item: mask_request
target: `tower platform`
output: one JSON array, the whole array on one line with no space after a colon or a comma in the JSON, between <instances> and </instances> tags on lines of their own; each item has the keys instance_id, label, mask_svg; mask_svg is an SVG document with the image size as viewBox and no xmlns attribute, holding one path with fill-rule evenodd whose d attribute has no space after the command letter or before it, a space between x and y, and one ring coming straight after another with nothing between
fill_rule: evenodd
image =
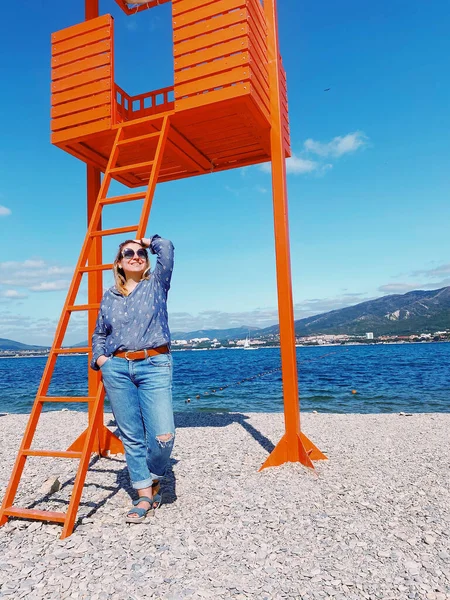
<instances>
[{"instance_id":1,"label":"tower platform","mask_svg":"<svg viewBox=\"0 0 450 600\"><path fill-rule=\"evenodd\" d=\"M52 37L52 143L87 163L105 171L118 127L127 121L127 136L132 139L123 150L119 167L137 163L136 156L146 163L146 156L154 155L156 140L147 135L155 130L153 120L170 114L171 130L158 182L162 182L271 160L270 141L270 105L267 48L267 25L259 0L236 0L208 4L195 9L184 0L173 0L174 85L131 97L114 82L114 21L111 15L104 15L57 32ZM151 168L142 166L139 170L114 173L113 178L131 187L147 185ZM285 155L290 157L290 148L286 80L285 73L281 69L283 124Z\"/></svg>"}]
</instances>

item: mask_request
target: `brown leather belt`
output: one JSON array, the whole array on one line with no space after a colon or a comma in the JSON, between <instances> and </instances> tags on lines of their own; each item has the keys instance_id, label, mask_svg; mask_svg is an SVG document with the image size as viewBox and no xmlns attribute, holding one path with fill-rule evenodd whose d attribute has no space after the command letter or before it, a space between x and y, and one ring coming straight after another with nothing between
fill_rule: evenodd
<instances>
[{"instance_id":1,"label":"brown leather belt","mask_svg":"<svg viewBox=\"0 0 450 600\"><path fill-rule=\"evenodd\" d=\"M143 360L150 356L169 353L169 349L168 345L164 345L159 347L133 351L119 351L115 353L113 357L124 358L128 360Z\"/></svg>"}]
</instances>

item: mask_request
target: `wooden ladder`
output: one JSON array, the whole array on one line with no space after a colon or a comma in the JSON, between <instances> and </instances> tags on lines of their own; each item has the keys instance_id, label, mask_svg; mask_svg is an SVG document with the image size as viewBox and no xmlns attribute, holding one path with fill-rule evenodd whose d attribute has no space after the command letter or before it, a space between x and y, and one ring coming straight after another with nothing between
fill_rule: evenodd
<instances>
[{"instance_id":1,"label":"wooden ladder","mask_svg":"<svg viewBox=\"0 0 450 600\"><path fill-rule=\"evenodd\" d=\"M114 435L103 424L103 407L104 391L102 383L99 381L96 395L84 397L52 397L47 395L58 356L91 351L91 346L83 348L63 348L62 345L71 314L76 311L98 311L99 304L75 304L80 285L84 273L101 272L112 268L112 264L87 264L94 242L104 236L128 233L134 235L137 240L144 237L153 198L163 158L170 127L169 116L160 116L149 120L150 132L140 136L127 137L128 128L135 126L135 122L131 121L120 124L114 142L82 248L69 289L37 394L31 412L0 511L0 526L4 525L10 517L15 517L63 523L61 539L70 536L73 530L91 456L96 438ZM29 456L38 456L73 459L79 459L79 464L67 512L55 512L14 506L14 501L26 461ZM66 451L44 450L33 450L31 446L44 403L70 403L88 403L89 411L89 422L87 430ZM143 205L138 225L101 230L103 206L143 199ZM112 177L150 171L147 189L142 192L107 198ZM154 160L118 166L121 151L134 143L136 147L152 138L156 138L157 142ZM116 448L121 444L117 441Z\"/></svg>"}]
</instances>

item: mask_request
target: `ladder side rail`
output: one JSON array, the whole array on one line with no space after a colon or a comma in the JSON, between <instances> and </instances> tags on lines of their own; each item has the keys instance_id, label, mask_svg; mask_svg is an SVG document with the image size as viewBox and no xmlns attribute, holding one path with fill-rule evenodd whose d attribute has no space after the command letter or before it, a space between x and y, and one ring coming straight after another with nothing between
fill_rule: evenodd
<instances>
[{"instance_id":1,"label":"ladder side rail","mask_svg":"<svg viewBox=\"0 0 450 600\"><path fill-rule=\"evenodd\" d=\"M25 449L30 447L32 441L34 436L41 412L44 404L35 399L26 428L16 459L5 493L0 510L0 526L4 525L8 520L8 516L4 514L4 511L12 506L16 495L25 465L27 457L24 453Z\"/></svg>"},{"instance_id":2,"label":"ladder side rail","mask_svg":"<svg viewBox=\"0 0 450 600\"><path fill-rule=\"evenodd\" d=\"M73 529L79 506L88 469L96 434L98 430L99 421L102 416L102 412L104 391L103 383L99 383L96 399L93 410L92 418L89 424L82 452L82 456L80 460L67 512L61 537L63 539L71 535Z\"/></svg>"},{"instance_id":3,"label":"ladder side rail","mask_svg":"<svg viewBox=\"0 0 450 600\"><path fill-rule=\"evenodd\" d=\"M101 215L102 209L102 205L99 201L108 191L110 182L110 178L107 174L117 159L117 143L121 137L121 130L118 130L115 140L112 152L110 156L105 174L103 178L99 194L88 228L82 248L62 311L60 320L58 324L50 354L38 392L38 396L45 396L47 392L51 377L48 376L53 372L55 359L56 350L61 347L71 314L69 307L74 305L83 274L82 270L86 265L91 247L94 237L92 234L96 231ZM54 357L53 361L49 360Z\"/></svg>"},{"instance_id":4,"label":"ladder side rail","mask_svg":"<svg viewBox=\"0 0 450 600\"><path fill-rule=\"evenodd\" d=\"M61 540L67 537L72 533L83 488L89 464L91 452L94 444L96 432L101 430L103 415L104 387L102 382L100 382L98 388L97 396L93 410L92 418L89 424L84 442L84 446L75 482L70 501L66 519L61 536ZM168 136L170 125L168 117L164 117L160 138L156 150L155 157L142 210L137 236L137 240L144 235L146 226L163 157L164 149ZM115 145L111 156L115 155L115 160L117 159L119 138L117 135ZM104 179L110 177L110 169L106 170Z\"/></svg>"},{"instance_id":5,"label":"ladder side rail","mask_svg":"<svg viewBox=\"0 0 450 600\"><path fill-rule=\"evenodd\" d=\"M26 450L30 448L42 410L44 399L47 393L57 358L77 296L83 273L86 267L93 240L97 239L103 206L106 202L113 171L118 159L120 144L124 134L123 128L118 128L117 133L100 188L98 196L64 305L46 365L9 482L0 511L0 527L8 521L7 509L11 508L19 485L27 457ZM92 450L97 432L101 430L103 415L104 389L101 381L98 388L92 414L84 440L83 450L62 532L61 540L72 533ZM169 116L165 115L163 119L157 146L139 223L137 233L137 239L143 237L147 223L170 128Z\"/></svg>"},{"instance_id":6,"label":"ladder side rail","mask_svg":"<svg viewBox=\"0 0 450 600\"><path fill-rule=\"evenodd\" d=\"M48 390L57 358L56 350L61 347L71 313L68 308L75 303L82 277L81 268L86 265L93 238L92 233L100 219L103 204L98 200L106 196L110 183L111 177L108 173L115 164L118 154L118 143L124 134L121 128L117 132L113 148L101 186L98 198L88 228L80 255L59 320L52 345L24 434L5 494L0 512L0 526L6 523L7 517L4 513L5 509L10 507L14 501L27 458L23 450L30 448L43 407L42 397L47 395Z\"/></svg>"}]
</instances>

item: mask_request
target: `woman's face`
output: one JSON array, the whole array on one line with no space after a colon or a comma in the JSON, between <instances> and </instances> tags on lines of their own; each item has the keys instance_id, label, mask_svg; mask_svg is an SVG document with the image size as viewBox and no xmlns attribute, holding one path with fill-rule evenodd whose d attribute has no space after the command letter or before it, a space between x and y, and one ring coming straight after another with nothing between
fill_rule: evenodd
<instances>
[{"instance_id":1,"label":"woman's face","mask_svg":"<svg viewBox=\"0 0 450 600\"><path fill-rule=\"evenodd\" d=\"M147 260L143 257L137 255L138 250L143 250L142 245L135 243L128 243L122 250L122 258L118 264L123 270L125 274L126 278L140 274L141 276L147 268ZM131 249L133 252L133 256L129 257L124 257L123 255L126 250L130 251Z\"/></svg>"}]
</instances>

